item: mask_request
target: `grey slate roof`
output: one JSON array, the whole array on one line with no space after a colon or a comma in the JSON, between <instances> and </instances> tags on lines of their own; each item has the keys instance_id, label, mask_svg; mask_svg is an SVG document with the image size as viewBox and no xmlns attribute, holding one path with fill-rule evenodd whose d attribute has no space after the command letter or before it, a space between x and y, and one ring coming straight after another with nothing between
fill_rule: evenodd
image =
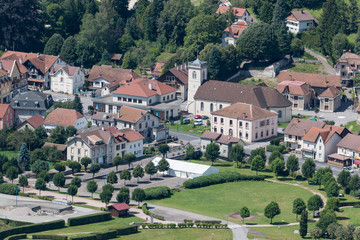
<instances>
[{"instance_id":1,"label":"grey slate roof","mask_svg":"<svg viewBox=\"0 0 360 240\"><path fill-rule=\"evenodd\" d=\"M27 92L21 93L13 98L11 101L10 105L12 106L14 110L18 109L35 110L46 110L52 106L53 102L52 96L49 94L42 93L42 92L29 91Z\"/></svg>"}]
</instances>

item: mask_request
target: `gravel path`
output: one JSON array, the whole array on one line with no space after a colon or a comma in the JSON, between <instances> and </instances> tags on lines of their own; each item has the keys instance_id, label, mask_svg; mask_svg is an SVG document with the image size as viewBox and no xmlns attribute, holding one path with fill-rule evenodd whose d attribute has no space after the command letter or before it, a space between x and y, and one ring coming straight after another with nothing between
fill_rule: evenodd
<instances>
[{"instance_id":1,"label":"gravel path","mask_svg":"<svg viewBox=\"0 0 360 240\"><path fill-rule=\"evenodd\" d=\"M326 69L328 73L328 74L332 75L336 75L336 70L329 64L328 63L325 58L325 57L322 56L307 48L305 48L305 52L306 52L313 56L322 63L322 64Z\"/></svg>"}]
</instances>

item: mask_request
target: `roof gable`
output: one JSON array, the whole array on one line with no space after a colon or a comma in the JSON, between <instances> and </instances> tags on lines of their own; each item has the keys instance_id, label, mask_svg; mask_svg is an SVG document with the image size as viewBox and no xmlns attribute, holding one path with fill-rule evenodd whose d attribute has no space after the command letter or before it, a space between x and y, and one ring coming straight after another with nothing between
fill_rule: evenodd
<instances>
[{"instance_id":1,"label":"roof gable","mask_svg":"<svg viewBox=\"0 0 360 240\"><path fill-rule=\"evenodd\" d=\"M68 109L58 108L48 114L44 122L44 124L49 125L62 126L66 127L70 126L74 126L77 120L84 117L85 116L75 110L71 109Z\"/></svg>"},{"instance_id":2,"label":"roof gable","mask_svg":"<svg viewBox=\"0 0 360 240\"><path fill-rule=\"evenodd\" d=\"M341 87L340 76L332 75L325 75L308 73L288 72L282 71L278 76L278 81L279 83L285 81L298 81L307 83L312 87L317 87L326 88L332 86L339 88Z\"/></svg>"}]
</instances>

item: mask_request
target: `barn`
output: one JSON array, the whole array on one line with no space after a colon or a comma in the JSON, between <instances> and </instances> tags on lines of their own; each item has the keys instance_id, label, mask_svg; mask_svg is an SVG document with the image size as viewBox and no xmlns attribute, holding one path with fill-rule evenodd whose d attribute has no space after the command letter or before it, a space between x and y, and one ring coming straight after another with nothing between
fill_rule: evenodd
<instances>
[{"instance_id":1,"label":"barn","mask_svg":"<svg viewBox=\"0 0 360 240\"><path fill-rule=\"evenodd\" d=\"M170 159L166 159L169 163L170 166L168 171L165 174L176 177L185 178L195 178L197 177L210 175L219 172L219 170L213 166L207 165L198 164L185 161L174 160ZM157 157L152 160L156 167L161 159L161 157Z\"/></svg>"}]
</instances>

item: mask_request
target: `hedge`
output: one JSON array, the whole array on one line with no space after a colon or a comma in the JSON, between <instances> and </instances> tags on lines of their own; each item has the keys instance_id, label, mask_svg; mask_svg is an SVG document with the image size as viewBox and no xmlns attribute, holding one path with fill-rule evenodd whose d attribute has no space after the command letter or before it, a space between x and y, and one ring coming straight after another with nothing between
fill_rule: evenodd
<instances>
[{"instance_id":1,"label":"hedge","mask_svg":"<svg viewBox=\"0 0 360 240\"><path fill-rule=\"evenodd\" d=\"M26 233L33 233L50 230L62 228L66 227L65 226L65 221L63 220L58 220L54 221L48 222L43 223L27 225L25 226L21 226L1 231L0 232L0 239L4 239L6 237L17 234Z\"/></svg>"},{"instance_id":2,"label":"hedge","mask_svg":"<svg viewBox=\"0 0 360 240\"><path fill-rule=\"evenodd\" d=\"M67 240L68 238L67 236L57 235L48 235L42 234L38 234L36 235L32 235L32 239L42 239L57 240Z\"/></svg>"},{"instance_id":3,"label":"hedge","mask_svg":"<svg viewBox=\"0 0 360 240\"><path fill-rule=\"evenodd\" d=\"M131 227L121 228L112 228L109 230L113 230L117 231L117 235L128 235L133 234L138 232L138 226L129 226Z\"/></svg>"},{"instance_id":4,"label":"hedge","mask_svg":"<svg viewBox=\"0 0 360 240\"><path fill-rule=\"evenodd\" d=\"M68 238L71 240L97 240L97 239L96 235L92 234L85 234L81 236L74 236Z\"/></svg>"},{"instance_id":5,"label":"hedge","mask_svg":"<svg viewBox=\"0 0 360 240\"><path fill-rule=\"evenodd\" d=\"M18 185L7 183L2 183L4 184L0 184L0 193L10 195L14 195L16 194L16 190L14 188L18 187L16 186Z\"/></svg>"},{"instance_id":6,"label":"hedge","mask_svg":"<svg viewBox=\"0 0 360 240\"><path fill-rule=\"evenodd\" d=\"M147 205L145 202L142 206L142 209L143 213L149 216L151 216L151 215L155 218L160 220L164 220L165 218L163 216L152 213L148 210Z\"/></svg>"},{"instance_id":7,"label":"hedge","mask_svg":"<svg viewBox=\"0 0 360 240\"><path fill-rule=\"evenodd\" d=\"M243 175L237 172L227 171L229 172L221 172L214 174L206 176L203 176L192 179L186 180L183 184L184 187L189 189L194 188L199 188L222 183L240 181L264 181L265 177L265 176L260 175L254 176L256 175Z\"/></svg>"},{"instance_id":8,"label":"hedge","mask_svg":"<svg viewBox=\"0 0 360 240\"><path fill-rule=\"evenodd\" d=\"M145 200L155 199L159 199L166 198L171 196L171 190L169 187L165 186L159 186L157 187L152 187L145 189L144 189L146 196Z\"/></svg>"},{"instance_id":9,"label":"hedge","mask_svg":"<svg viewBox=\"0 0 360 240\"><path fill-rule=\"evenodd\" d=\"M97 232L93 233L96 237L97 240L106 240L114 238L118 237L117 236L117 231L115 230L109 230L107 231Z\"/></svg>"},{"instance_id":10,"label":"hedge","mask_svg":"<svg viewBox=\"0 0 360 240\"><path fill-rule=\"evenodd\" d=\"M26 239L27 237L27 235L25 234L20 234L16 235L10 236L6 238L4 239L6 240L13 240Z\"/></svg>"},{"instance_id":11,"label":"hedge","mask_svg":"<svg viewBox=\"0 0 360 240\"><path fill-rule=\"evenodd\" d=\"M18 221L5 218L4 219L0 219L0 221L4 222L7 226L8 225L12 227L15 227L27 225L33 224L33 223Z\"/></svg>"},{"instance_id":12,"label":"hedge","mask_svg":"<svg viewBox=\"0 0 360 240\"><path fill-rule=\"evenodd\" d=\"M283 153L285 151L286 147L284 144L281 144L277 146L275 145L269 145L266 147L266 151L270 152L279 151L281 153Z\"/></svg>"},{"instance_id":13,"label":"hedge","mask_svg":"<svg viewBox=\"0 0 360 240\"><path fill-rule=\"evenodd\" d=\"M360 202L358 201L354 201L356 202L340 202L340 207L351 206L356 206L360 204Z\"/></svg>"},{"instance_id":14,"label":"hedge","mask_svg":"<svg viewBox=\"0 0 360 240\"><path fill-rule=\"evenodd\" d=\"M83 225L87 224L100 222L107 221L112 219L111 214L108 212L103 212L101 213L92 214L88 215L79 217L69 218L68 221L68 226L74 226Z\"/></svg>"}]
</instances>

